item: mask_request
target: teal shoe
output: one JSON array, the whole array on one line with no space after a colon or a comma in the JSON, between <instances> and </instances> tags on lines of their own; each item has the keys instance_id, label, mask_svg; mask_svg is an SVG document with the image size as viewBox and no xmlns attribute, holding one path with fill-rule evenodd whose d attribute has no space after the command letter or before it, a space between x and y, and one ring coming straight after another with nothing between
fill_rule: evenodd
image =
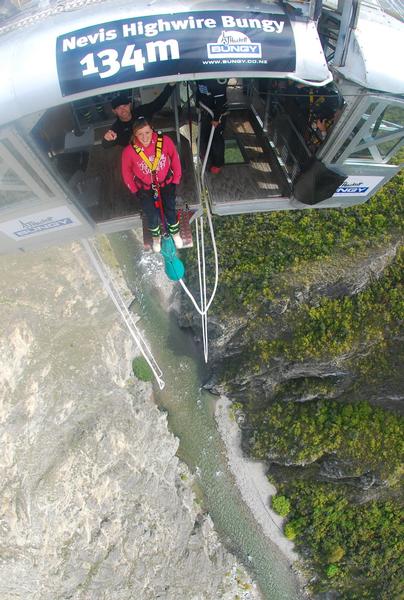
<instances>
[{"instance_id":1,"label":"teal shoe","mask_svg":"<svg viewBox=\"0 0 404 600\"><path fill-rule=\"evenodd\" d=\"M171 236L167 235L162 237L161 244L161 253L164 259L165 266L165 270L166 274L170 280L177 281L183 278L185 273L185 269L183 264L176 254L176 250L174 242Z\"/></svg>"}]
</instances>

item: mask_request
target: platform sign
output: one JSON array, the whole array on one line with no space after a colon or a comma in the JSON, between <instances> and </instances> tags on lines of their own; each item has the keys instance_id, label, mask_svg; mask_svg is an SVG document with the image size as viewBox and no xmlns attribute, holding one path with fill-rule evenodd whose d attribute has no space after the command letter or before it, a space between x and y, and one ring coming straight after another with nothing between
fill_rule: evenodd
<instances>
[{"instance_id":1,"label":"platform sign","mask_svg":"<svg viewBox=\"0 0 404 600\"><path fill-rule=\"evenodd\" d=\"M337 189L333 196L334 197L352 196L363 197L367 196L382 182L384 178L383 176L367 175L349 175L346 179Z\"/></svg>"},{"instance_id":2,"label":"platform sign","mask_svg":"<svg viewBox=\"0 0 404 600\"><path fill-rule=\"evenodd\" d=\"M83 225L67 206L59 206L24 216L0 223L0 231L4 233L9 237L15 240L22 240L54 232L58 230L64 230Z\"/></svg>"},{"instance_id":3,"label":"platform sign","mask_svg":"<svg viewBox=\"0 0 404 600\"><path fill-rule=\"evenodd\" d=\"M57 38L56 49L58 76L62 94L66 96L92 89L139 80L199 73L262 71L263 76L269 72L292 73L296 68L296 54L294 38L289 18L284 15L229 10L224 12L219 11L164 14L110 22L67 33Z\"/></svg>"}]
</instances>

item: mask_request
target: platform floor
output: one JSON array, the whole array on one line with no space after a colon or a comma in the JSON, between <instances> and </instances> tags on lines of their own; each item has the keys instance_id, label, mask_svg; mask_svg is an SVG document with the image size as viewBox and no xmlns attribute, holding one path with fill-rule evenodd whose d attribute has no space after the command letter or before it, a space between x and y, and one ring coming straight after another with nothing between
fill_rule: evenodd
<instances>
[{"instance_id":1,"label":"platform floor","mask_svg":"<svg viewBox=\"0 0 404 600\"><path fill-rule=\"evenodd\" d=\"M213 211L219 213L232 212L230 213L245 212L243 205L250 207L253 202L265 207L266 201L283 198L287 192L286 188L287 183L278 163L276 155L257 127L255 126L251 111L246 109L231 111L227 119L225 135L226 140L235 140L243 155L243 162L226 163L219 175L206 174L206 182L210 197Z\"/></svg>"}]
</instances>

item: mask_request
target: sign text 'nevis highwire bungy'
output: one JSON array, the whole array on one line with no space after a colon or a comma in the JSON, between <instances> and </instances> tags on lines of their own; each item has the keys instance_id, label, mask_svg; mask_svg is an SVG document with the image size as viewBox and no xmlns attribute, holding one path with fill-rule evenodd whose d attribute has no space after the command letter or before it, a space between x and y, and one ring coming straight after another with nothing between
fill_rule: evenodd
<instances>
[{"instance_id":1,"label":"sign text 'nevis highwire bungy'","mask_svg":"<svg viewBox=\"0 0 404 600\"><path fill-rule=\"evenodd\" d=\"M58 74L61 90L64 96L109 85L181 74L232 71L293 72L295 68L295 46L290 22L286 16L251 12L227 11L223 14L216 12L199 12L139 17L132 20L123 20L104 23L69 33L58 37L56 45Z\"/></svg>"}]
</instances>

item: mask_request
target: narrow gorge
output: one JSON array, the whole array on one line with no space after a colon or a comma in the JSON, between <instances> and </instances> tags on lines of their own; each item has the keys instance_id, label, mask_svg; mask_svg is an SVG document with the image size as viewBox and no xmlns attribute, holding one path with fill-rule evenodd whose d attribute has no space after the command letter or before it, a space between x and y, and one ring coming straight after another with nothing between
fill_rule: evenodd
<instances>
[{"instance_id":1,"label":"narrow gorge","mask_svg":"<svg viewBox=\"0 0 404 600\"><path fill-rule=\"evenodd\" d=\"M318 599L386 600L399 599L403 561L403 532L401 518L403 503L402 469L403 459L403 359L402 326L404 314L403 275L403 176L402 172L365 205L343 210L306 211L235 217L216 221L217 244L221 258L221 286L211 314L209 331L211 366L204 387L213 394L225 396L232 402L232 411L240 427L244 455L265 463L268 479L278 489L269 506L284 518L283 531L300 555L300 567L308 582L307 591ZM180 320L183 327L189 327L200 337L198 321L185 299Z\"/></svg>"}]
</instances>

